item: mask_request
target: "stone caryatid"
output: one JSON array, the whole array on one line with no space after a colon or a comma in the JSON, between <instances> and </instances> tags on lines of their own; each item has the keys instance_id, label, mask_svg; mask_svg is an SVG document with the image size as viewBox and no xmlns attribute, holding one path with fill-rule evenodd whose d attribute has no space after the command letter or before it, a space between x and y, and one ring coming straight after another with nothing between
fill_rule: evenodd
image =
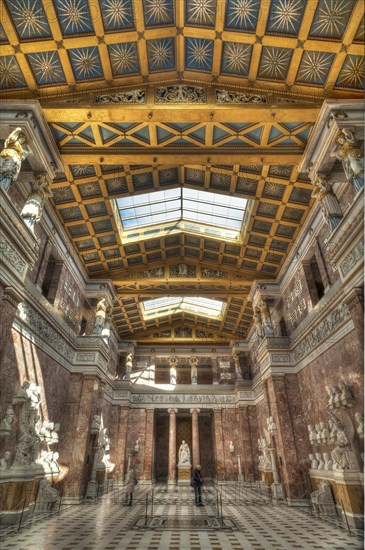
<instances>
[{"instance_id":1,"label":"stone caryatid","mask_svg":"<svg viewBox=\"0 0 365 550\"><path fill-rule=\"evenodd\" d=\"M240 363L240 359L238 354L234 354L233 357L235 369L236 377L237 380L241 380L243 379L241 369Z\"/></svg>"},{"instance_id":2,"label":"stone caryatid","mask_svg":"<svg viewBox=\"0 0 365 550\"><path fill-rule=\"evenodd\" d=\"M170 384L172 385L176 385L177 381L177 370L178 358L175 356L169 358L170 371L169 372L170 380Z\"/></svg>"},{"instance_id":3,"label":"stone caryatid","mask_svg":"<svg viewBox=\"0 0 365 550\"><path fill-rule=\"evenodd\" d=\"M49 187L50 181L47 174L38 174L35 178L34 182L32 185L32 189L21 212L21 215L25 223L33 233L36 224L40 222L43 212L45 203L47 199L53 196L53 194Z\"/></svg>"},{"instance_id":4,"label":"stone caryatid","mask_svg":"<svg viewBox=\"0 0 365 550\"><path fill-rule=\"evenodd\" d=\"M255 308L253 317L255 334L258 340L261 341L264 336L264 333L260 311L258 308Z\"/></svg>"},{"instance_id":5,"label":"stone caryatid","mask_svg":"<svg viewBox=\"0 0 365 550\"><path fill-rule=\"evenodd\" d=\"M125 366L126 364L126 370L124 378L125 380L129 380L131 375L133 364L133 359L134 355L133 352L129 352L126 357L126 361Z\"/></svg>"},{"instance_id":6,"label":"stone caryatid","mask_svg":"<svg viewBox=\"0 0 365 550\"><path fill-rule=\"evenodd\" d=\"M5 451L4 455L0 460L0 470L5 470L9 469L11 455L10 451Z\"/></svg>"},{"instance_id":7,"label":"stone caryatid","mask_svg":"<svg viewBox=\"0 0 365 550\"><path fill-rule=\"evenodd\" d=\"M356 191L359 191L364 185L364 155L352 129L346 128L342 128L338 133L335 140L337 147L335 153L334 153L337 158L342 161L343 166L347 179L353 184Z\"/></svg>"},{"instance_id":8,"label":"stone caryatid","mask_svg":"<svg viewBox=\"0 0 365 550\"><path fill-rule=\"evenodd\" d=\"M341 208L336 196L333 191L332 186L326 179L325 177L317 174L311 179L314 186L311 197L318 199L321 203L322 211L325 218L330 226L331 230L334 230L340 223L343 217Z\"/></svg>"},{"instance_id":9,"label":"stone caryatid","mask_svg":"<svg viewBox=\"0 0 365 550\"><path fill-rule=\"evenodd\" d=\"M261 318L263 331L265 336L269 336L273 334L274 331L268 306L266 301L265 300L261 300L259 307Z\"/></svg>"},{"instance_id":10,"label":"stone caryatid","mask_svg":"<svg viewBox=\"0 0 365 550\"><path fill-rule=\"evenodd\" d=\"M23 130L19 127L12 131L5 141L3 150L0 153L0 185L7 191L12 183L16 181L19 175L22 163L27 157L31 151L27 144L27 138Z\"/></svg>"},{"instance_id":11,"label":"stone caryatid","mask_svg":"<svg viewBox=\"0 0 365 550\"><path fill-rule=\"evenodd\" d=\"M198 382L198 371L197 367L198 363L198 358L196 357L190 357L189 359L189 363L191 367L191 384L197 384Z\"/></svg>"},{"instance_id":12,"label":"stone caryatid","mask_svg":"<svg viewBox=\"0 0 365 550\"><path fill-rule=\"evenodd\" d=\"M105 324L107 308L106 300L107 299L104 298L100 299L96 306L95 321L94 329L93 330L93 334L100 335L101 335Z\"/></svg>"},{"instance_id":13,"label":"stone caryatid","mask_svg":"<svg viewBox=\"0 0 365 550\"><path fill-rule=\"evenodd\" d=\"M183 439L178 452L178 466L181 467L190 467L191 465L191 456L189 446Z\"/></svg>"}]
</instances>

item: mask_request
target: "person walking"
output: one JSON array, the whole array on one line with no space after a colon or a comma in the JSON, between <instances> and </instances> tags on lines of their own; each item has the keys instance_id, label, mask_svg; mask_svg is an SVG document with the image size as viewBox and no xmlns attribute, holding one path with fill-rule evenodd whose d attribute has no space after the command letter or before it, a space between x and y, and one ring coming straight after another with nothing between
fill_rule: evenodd
<instances>
[{"instance_id":1,"label":"person walking","mask_svg":"<svg viewBox=\"0 0 365 550\"><path fill-rule=\"evenodd\" d=\"M130 506L132 505L133 495L136 486L138 482L135 476L134 468L130 467L127 473L126 481L125 494L125 505Z\"/></svg>"},{"instance_id":2,"label":"person walking","mask_svg":"<svg viewBox=\"0 0 365 550\"><path fill-rule=\"evenodd\" d=\"M205 506L202 502L202 489L203 479L201 473L201 466L199 463L193 471L192 481L194 489L195 499L195 505L198 506Z\"/></svg>"}]
</instances>

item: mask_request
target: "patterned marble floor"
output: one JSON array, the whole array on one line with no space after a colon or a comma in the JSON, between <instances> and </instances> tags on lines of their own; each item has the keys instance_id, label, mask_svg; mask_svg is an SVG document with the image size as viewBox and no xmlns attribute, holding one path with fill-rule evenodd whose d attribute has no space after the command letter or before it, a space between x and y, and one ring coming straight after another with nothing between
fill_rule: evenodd
<instances>
[{"instance_id":1,"label":"patterned marble floor","mask_svg":"<svg viewBox=\"0 0 365 550\"><path fill-rule=\"evenodd\" d=\"M253 498L245 502L232 503L232 498L223 504L223 529L221 517L217 523L217 502L214 493L206 494L206 506L194 507L189 487L181 495L170 495L163 491L155 492L153 512L154 520L148 519L146 526L144 521L146 491L140 489L136 492L133 507L122 506L120 493L112 493L103 497L99 503L65 507L59 516L54 515L22 527L19 533L8 529L0 530L0 550L239 550L292 550L296 549L321 550L358 550L363 548L363 540L320 520L311 517L297 508L291 508L284 505L273 506L264 499L258 501ZM195 529L187 528L190 517Z\"/></svg>"}]
</instances>

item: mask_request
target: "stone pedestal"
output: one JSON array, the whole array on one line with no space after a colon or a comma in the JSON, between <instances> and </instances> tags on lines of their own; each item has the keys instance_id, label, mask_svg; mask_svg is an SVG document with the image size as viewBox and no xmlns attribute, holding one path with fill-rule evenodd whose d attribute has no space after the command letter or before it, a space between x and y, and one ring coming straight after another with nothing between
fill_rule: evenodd
<instances>
[{"instance_id":1,"label":"stone pedestal","mask_svg":"<svg viewBox=\"0 0 365 550\"><path fill-rule=\"evenodd\" d=\"M261 470L261 478L265 485L272 485L274 482L273 472L271 471L269 471Z\"/></svg>"},{"instance_id":2,"label":"stone pedestal","mask_svg":"<svg viewBox=\"0 0 365 550\"><path fill-rule=\"evenodd\" d=\"M191 476L191 467L189 466L178 466L178 485L188 485L190 484Z\"/></svg>"}]
</instances>

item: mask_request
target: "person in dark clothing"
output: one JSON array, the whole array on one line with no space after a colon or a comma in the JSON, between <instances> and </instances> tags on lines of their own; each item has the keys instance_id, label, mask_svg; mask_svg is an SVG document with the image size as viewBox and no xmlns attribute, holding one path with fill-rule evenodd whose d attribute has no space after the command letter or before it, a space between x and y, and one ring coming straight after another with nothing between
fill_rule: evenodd
<instances>
[{"instance_id":1,"label":"person in dark clothing","mask_svg":"<svg viewBox=\"0 0 365 550\"><path fill-rule=\"evenodd\" d=\"M205 506L202 502L202 485L203 481L201 473L201 465L198 464L194 470L193 469L192 481L194 489L195 499L195 505L198 506Z\"/></svg>"}]
</instances>

